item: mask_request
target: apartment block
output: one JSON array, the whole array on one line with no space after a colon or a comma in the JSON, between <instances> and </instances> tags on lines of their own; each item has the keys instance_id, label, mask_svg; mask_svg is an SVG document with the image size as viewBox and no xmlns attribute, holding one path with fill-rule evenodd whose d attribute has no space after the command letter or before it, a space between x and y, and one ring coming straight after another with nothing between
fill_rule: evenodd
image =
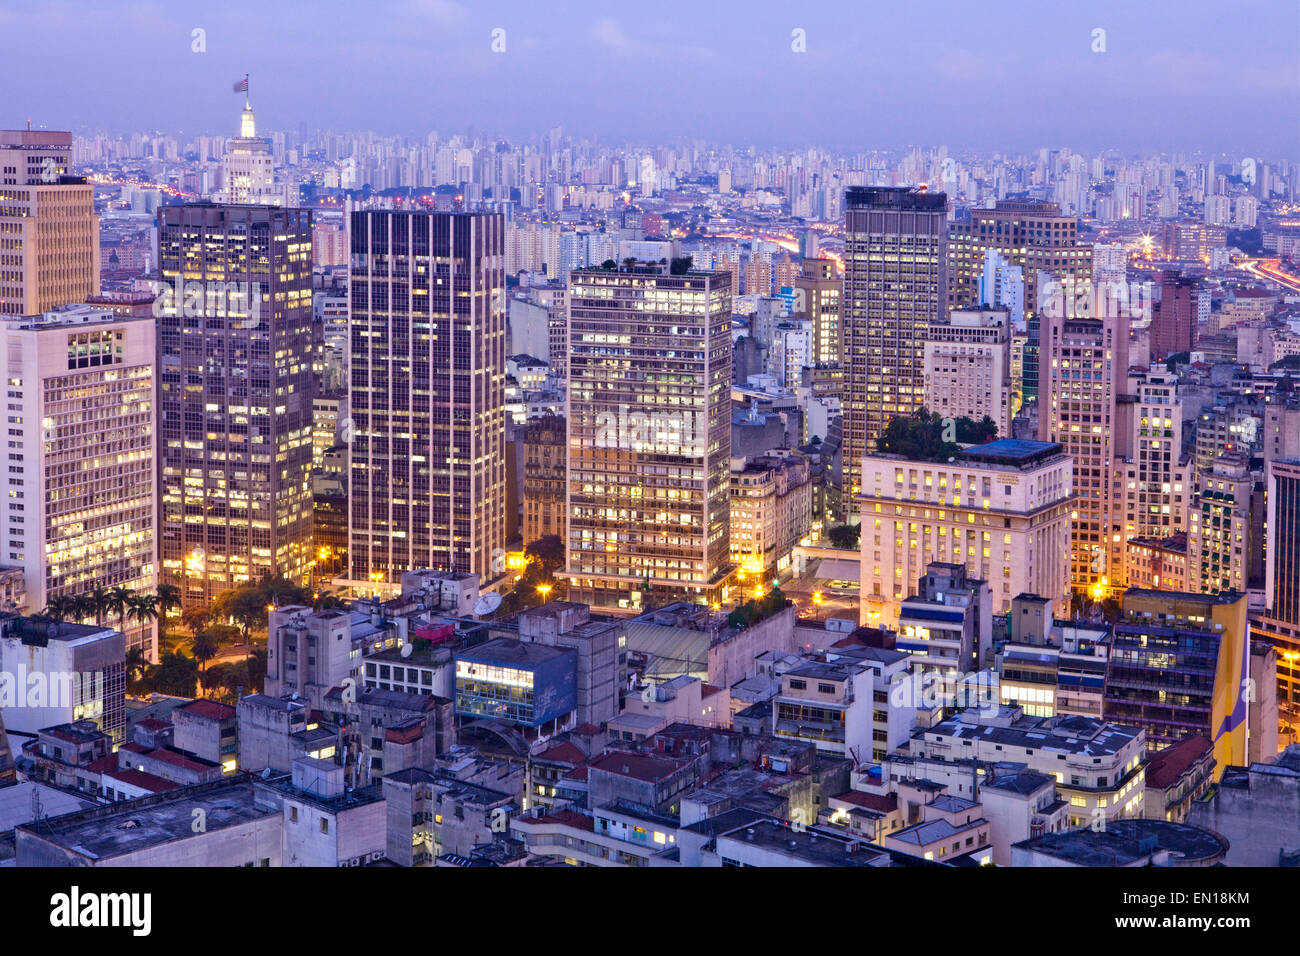
<instances>
[{"instance_id":1,"label":"apartment block","mask_svg":"<svg viewBox=\"0 0 1300 956\"><path fill-rule=\"evenodd\" d=\"M967 449L953 461L920 461L879 453L864 458L861 539L862 623L891 624L897 621L900 605L931 561L964 565L969 575L989 583L995 614L1006 613L1015 594L1034 593L1068 604L1068 570L1061 558L1068 548L1071 526L1072 460L1060 444L1006 439Z\"/></svg>"},{"instance_id":2,"label":"apartment block","mask_svg":"<svg viewBox=\"0 0 1300 956\"><path fill-rule=\"evenodd\" d=\"M749 579L757 582L772 581L791 566L793 548L810 532L812 517L812 488L809 463L804 456L782 449L773 454L731 460L731 493L730 526L731 559Z\"/></svg>"},{"instance_id":3,"label":"apartment block","mask_svg":"<svg viewBox=\"0 0 1300 956\"><path fill-rule=\"evenodd\" d=\"M28 130L0 130L0 316L30 316L69 304L82 302L100 293L100 222L94 208L94 187L84 179L69 175L73 138L68 131Z\"/></svg>"},{"instance_id":4,"label":"apartment block","mask_svg":"<svg viewBox=\"0 0 1300 956\"><path fill-rule=\"evenodd\" d=\"M1004 309L959 310L950 310L947 322L931 324L925 345L924 358L926 407L943 417L966 417L978 422L986 416L996 423L998 437L1011 438L1011 420L1014 415L1011 358L1011 332L1008 312Z\"/></svg>"},{"instance_id":5,"label":"apartment block","mask_svg":"<svg viewBox=\"0 0 1300 956\"><path fill-rule=\"evenodd\" d=\"M729 548L730 478L731 300L727 273L695 272L675 276L657 265L634 265L616 271L582 270L571 273L569 303L570 380L567 395L569 446L566 572L571 600L626 614L673 599L712 603L725 600L732 571Z\"/></svg>"},{"instance_id":6,"label":"apartment block","mask_svg":"<svg viewBox=\"0 0 1300 956\"><path fill-rule=\"evenodd\" d=\"M98 588L123 588L144 593L157 585L158 555L156 501L157 410L155 396L157 366L153 319L117 316L106 308L75 305L50 310L41 316L0 320L0 346L7 358L8 468L0 485L7 500L0 518L6 563L22 567L28 606L37 611L56 599L80 596ZM139 648L149 661L157 661L156 622L123 614L116 622L130 647Z\"/></svg>"}]
</instances>

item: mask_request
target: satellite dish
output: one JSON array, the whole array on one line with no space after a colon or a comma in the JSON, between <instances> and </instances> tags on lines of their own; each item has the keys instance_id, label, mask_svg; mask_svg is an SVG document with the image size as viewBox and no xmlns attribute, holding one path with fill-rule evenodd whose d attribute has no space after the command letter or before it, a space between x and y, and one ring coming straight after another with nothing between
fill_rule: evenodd
<instances>
[{"instance_id":1,"label":"satellite dish","mask_svg":"<svg viewBox=\"0 0 1300 956\"><path fill-rule=\"evenodd\" d=\"M490 592L481 596L476 602L472 610L476 616L482 616L490 614L496 611L501 604L502 598L500 594L496 592Z\"/></svg>"}]
</instances>

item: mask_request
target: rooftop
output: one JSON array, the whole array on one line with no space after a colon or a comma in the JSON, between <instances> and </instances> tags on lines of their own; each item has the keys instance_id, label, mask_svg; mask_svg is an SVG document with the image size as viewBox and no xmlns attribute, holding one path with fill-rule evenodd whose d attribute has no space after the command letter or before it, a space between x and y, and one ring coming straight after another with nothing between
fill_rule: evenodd
<instances>
[{"instance_id":1,"label":"rooftop","mask_svg":"<svg viewBox=\"0 0 1300 956\"><path fill-rule=\"evenodd\" d=\"M1035 771L1026 770L1019 772L995 776L982 784L982 790L990 789L1018 794L1022 796L1029 796L1046 786L1051 786L1055 784L1055 778Z\"/></svg>"},{"instance_id":2,"label":"rooftop","mask_svg":"<svg viewBox=\"0 0 1300 956\"><path fill-rule=\"evenodd\" d=\"M1174 745L1154 753L1149 757L1146 773L1146 788L1165 789L1175 783L1191 768L1213 750L1213 744L1209 739L1201 735L1193 735Z\"/></svg>"},{"instance_id":3,"label":"rooftop","mask_svg":"<svg viewBox=\"0 0 1300 956\"><path fill-rule=\"evenodd\" d=\"M725 839L756 847L814 865L845 867L869 867L890 865L890 855L883 848L835 833L813 827L797 830L770 820L762 820L747 826L743 825L718 836L719 841ZM727 855L720 845L719 854Z\"/></svg>"},{"instance_id":4,"label":"rooftop","mask_svg":"<svg viewBox=\"0 0 1300 956\"><path fill-rule=\"evenodd\" d=\"M1088 828L1048 834L1012 845L1047 855L1078 866L1121 866L1139 863L1158 851L1168 851L1175 859L1186 863L1201 862L1209 864L1222 857L1228 850L1227 840L1212 831L1180 823L1136 818L1108 821L1106 829L1099 831Z\"/></svg>"},{"instance_id":5,"label":"rooftop","mask_svg":"<svg viewBox=\"0 0 1300 956\"><path fill-rule=\"evenodd\" d=\"M224 720L234 718L237 712L234 707L220 702L203 699L197 699L175 709L197 717L214 720Z\"/></svg>"},{"instance_id":6,"label":"rooftop","mask_svg":"<svg viewBox=\"0 0 1300 956\"><path fill-rule=\"evenodd\" d=\"M1019 467L1038 462L1062 453L1064 448L1060 444L1019 439L999 439L962 451L961 457L968 460L993 464L1003 464Z\"/></svg>"},{"instance_id":7,"label":"rooftop","mask_svg":"<svg viewBox=\"0 0 1300 956\"><path fill-rule=\"evenodd\" d=\"M39 826L25 825L18 829L91 860L104 860L145 850L191 836L196 811L203 811L208 832L218 831L274 815L278 812L256 804L246 775L238 774L218 782L175 790L149 797L78 811L45 820Z\"/></svg>"},{"instance_id":8,"label":"rooftop","mask_svg":"<svg viewBox=\"0 0 1300 956\"><path fill-rule=\"evenodd\" d=\"M533 642L520 641L508 638L497 638L458 653L457 659L476 663L491 664L508 664L527 667L536 667L556 659L575 655L572 650Z\"/></svg>"},{"instance_id":9,"label":"rooftop","mask_svg":"<svg viewBox=\"0 0 1300 956\"><path fill-rule=\"evenodd\" d=\"M927 846L941 840L949 840L967 831L987 824L986 820L980 818L964 824L956 825L945 819L940 818L921 822L889 834L891 839L919 847Z\"/></svg>"},{"instance_id":10,"label":"rooftop","mask_svg":"<svg viewBox=\"0 0 1300 956\"><path fill-rule=\"evenodd\" d=\"M1089 757L1114 756L1143 732L1140 728L1122 726L1087 717L1061 716L1045 718L1020 715L1005 722L1000 719L998 723L969 723L959 714L929 728L921 728L913 733L913 740L924 740L931 735L1003 745L1034 750L1046 750Z\"/></svg>"},{"instance_id":11,"label":"rooftop","mask_svg":"<svg viewBox=\"0 0 1300 956\"><path fill-rule=\"evenodd\" d=\"M612 751L590 762L589 768L632 778L645 782L656 782L673 774L689 761L671 759L623 751Z\"/></svg>"}]
</instances>

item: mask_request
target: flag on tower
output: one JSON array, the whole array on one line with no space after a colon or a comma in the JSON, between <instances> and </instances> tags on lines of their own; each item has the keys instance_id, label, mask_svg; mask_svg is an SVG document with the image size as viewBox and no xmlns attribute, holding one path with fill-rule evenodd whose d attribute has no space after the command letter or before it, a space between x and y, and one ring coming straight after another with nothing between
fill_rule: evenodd
<instances>
[{"instance_id":1,"label":"flag on tower","mask_svg":"<svg viewBox=\"0 0 1300 956\"><path fill-rule=\"evenodd\" d=\"M241 92L247 93L249 90L249 79L247 74L242 80L238 81L234 84L234 92L238 93Z\"/></svg>"}]
</instances>

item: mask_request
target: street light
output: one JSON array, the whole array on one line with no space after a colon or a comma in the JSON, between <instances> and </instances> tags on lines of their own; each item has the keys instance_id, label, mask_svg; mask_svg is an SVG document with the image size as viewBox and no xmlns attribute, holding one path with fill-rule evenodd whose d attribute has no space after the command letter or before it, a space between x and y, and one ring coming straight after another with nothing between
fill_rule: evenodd
<instances>
[{"instance_id":1,"label":"street light","mask_svg":"<svg viewBox=\"0 0 1300 956\"><path fill-rule=\"evenodd\" d=\"M552 585L546 584L541 584L536 587L537 592L542 596L543 604L547 601L548 596L552 589Z\"/></svg>"},{"instance_id":2,"label":"street light","mask_svg":"<svg viewBox=\"0 0 1300 956\"><path fill-rule=\"evenodd\" d=\"M1300 652L1290 651L1285 651L1282 656L1288 661L1288 686L1287 701L1289 708L1294 705L1295 662L1300 659Z\"/></svg>"}]
</instances>

